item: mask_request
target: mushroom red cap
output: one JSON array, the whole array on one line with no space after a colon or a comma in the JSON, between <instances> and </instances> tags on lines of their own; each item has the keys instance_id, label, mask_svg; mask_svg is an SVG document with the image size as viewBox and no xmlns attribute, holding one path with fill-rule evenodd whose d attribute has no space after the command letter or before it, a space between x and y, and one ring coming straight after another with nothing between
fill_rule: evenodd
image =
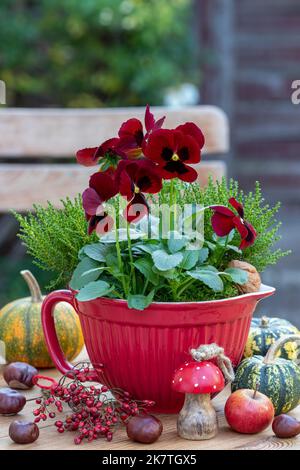
<instances>
[{"instance_id":1,"label":"mushroom red cap","mask_svg":"<svg viewBox=\"0 0 300 470\"><path fill-rule=\"evenodd\" d=\"M224 378L220 369L214 363L207 361L198 362L194 361L192 362L186 362L185 364L175 371L172 383L172 387L175 391L183 393L206 394L219 392L224 388L225 384Z\"/></svg>"}]
</instances>

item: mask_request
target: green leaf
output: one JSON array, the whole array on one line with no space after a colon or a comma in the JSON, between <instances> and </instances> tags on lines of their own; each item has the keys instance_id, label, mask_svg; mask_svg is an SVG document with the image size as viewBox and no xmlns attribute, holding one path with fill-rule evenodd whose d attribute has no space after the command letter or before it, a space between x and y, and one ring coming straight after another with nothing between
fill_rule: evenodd
<instances>
[{"instance_id":1,"label":"green leaf","mask_svg":"<svg viewBox=\"0 0 300 470\"><path fill-rule=\"evenodd\" d=\"M153 272L161 277L169 279L176 279L178 275L178 270L177 272L175 268L168 270L164 271L158 270L154 265L152 269L153 271Z\"/></svg>"},{"instance_id":2,"label":"green leaf","mask_svg":"<svg viewBox=\"0 0 300 470\"><path fill-rule=\"evenodd\" d=\"M185 250L187 251L183 252L183 259L181 263L180 262L180 267L186 270L189 270L193 268L197 263L199 259L200 253L201 250Z\"/></svg>"},{"instance_id":3,"label":"green leaf","mask_svg":"<svg viewBox=\"0 0 300 470\"><path fill-rule=\"evenodd\" d=\"M167 242L168 248L171 254L175 253L179 251L186 245L187 241L179 232L170 232L169 237L170 235L170 237Z\"/></svg>"},{"instance_id":4,"label":"green leaf","mask_svg":"<svg viewBox=\"0 0 300 470\"><path fill-rule=\"evenodd\" d=\"M188 271L187 270L187 274L191 276L191 277L200 281L216 292L220 292L223 291L224 287L223 281L217 273L211 270L205 269L198 269L200 270Z\"/></svg>"},{"instance_id":5,"label":"green leaf","mask_svg":"<svg viewBox=\"0 0 300 470\"><path fill-rule=\"evenodd\" d=\"M138 294L134 295L133 294L129 294L128 299L128 306L130 309L143 310L147 307L152 303L155 291L153 290L146 296Z\"/></svg>"},{"instance_id":6,"label":"green leaf","mask_svg":"<svg viewBox=\"0 0 300 470\"><path fill-rule=\"evenodd\" d=\"M206 247L205 247L200 250L199 251L199 262L200 264L204 263L207 259L209 254L209 249Z\"/></svg>"},{"instance_id":7,"label":"green leaf","mask_svg":"<svg viewBox=\"0 0 300 470\"><path fill-rule=\"evenodd\" d=\"M231 245L227 245L227 249L230 250L231 250L239 254L242 254L242 250L240 250L237 246Z\"/></svg>"},{"instance_id":8,"label":"green leaf","mask_svg":"<svg viewBox=\"0 0 300 470\"><path fill-rule=\"evenodd\" d=\"M153 262L151 258L139 258L134 262L134 266L144 275L146 279L150 281L152 284L157 285L159 282L159 278L154 272L152 268L153 268Z\"/></svg>"},{"instance_id":9,"label":"green leaf","mask_svg":"<svg viewBox=\"0 0 300 470\"><path fill-rule=\"evenodd\" d=\"M85 246L83 249L84 253L90 258L97 261L104 262L105 260L105 255L107 252L107 246L104 245L100 243L96 243Z\"/></svg>"},{"instance_id":10,"label":"green leaf","mask_svg":"<svg viewBox=\"0 0 300 470\"><path fill-rule=\"evenodd\" d=\"M91 282L83 287L76 296L77 300L82 301L82 302L106 296L107 294L113 290L113 288L109 286L107 282L99 280L100 281L97 281Z\"/></svg>"},{"instance_id":11,"label":"green leaf","mask_svg":"<svg viewBox=\"0 0 300 470\"><path fill-rule=\"evenodd\" d=\"M157 269L161 271L166 271L173 268L177 266L182 262L183 258L183 257L182 253L169 254L164 250L157 250L152 253L152 258Z\"/></svg>"},{"instance_id":12,"label":"green leaf","mask_svg":"<svg viewBox=\"0 0 300 470\"><path fill-rule=\"evenodd\" d=\"M98 279L101 271L96 268L99 268L99 263L89 258L85 257L79 263L74 271L71 279L69 284L72 289L76 290L80 289L87 284Z\"/></svg>"},{"instance_id":13,"label":"green leaf","mask_svg":"<svg viewBox=\"0 0 300 470\"><path fill-rule=\"evenodd\" d=\"M220 245L225 246L226 241L227 239L227 244L231 242L233 239L235 234L235 230L233 228L228 235L229 236L219 237L214 233L213 236L213 240L217 242Z\"/></svg>"},{"instance_id":14,"label":"green leaf","mask_svg":"<svg viewBox=\"0 0 300 470\"><path fill-rule=\"evenodd\" d=\"M245 284L248 280L248 273L244 270L237 268L228 268L224 270L224 273L228 274L231 277L232 281L236 283L241 285Z\"/></svg>"}]
</instances>

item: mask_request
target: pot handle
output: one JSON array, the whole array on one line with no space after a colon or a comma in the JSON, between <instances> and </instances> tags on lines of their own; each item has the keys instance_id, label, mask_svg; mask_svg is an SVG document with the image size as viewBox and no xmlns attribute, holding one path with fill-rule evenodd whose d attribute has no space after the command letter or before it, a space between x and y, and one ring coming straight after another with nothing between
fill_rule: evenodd
<instances>
[{"instance_id":1,"label":"pot handle","mask_svg":"<svg viewBox=\"0 0 300 470\"><path fill-rule=\"evenodd\" d=\"M68 373L73 367L66 359L58 340L57 333L55 328L54 315L53 315L56 304L60 302L68 302L74 309L74 300L73 293L68 290L57 290L46 296L43 302L41 311L42 325L46 344L50 355L57 369L64 375Z\"/></svg>"}]
</instances>

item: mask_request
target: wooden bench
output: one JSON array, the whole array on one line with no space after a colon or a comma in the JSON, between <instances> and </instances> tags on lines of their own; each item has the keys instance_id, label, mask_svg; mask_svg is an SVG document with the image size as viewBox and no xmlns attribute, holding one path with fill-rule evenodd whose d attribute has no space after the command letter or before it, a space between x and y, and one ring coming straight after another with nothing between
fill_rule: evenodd
<instances>
[{"instance_id":1,"label":"wooden bench","mask_svg":"<svg viewBox=\"0 0 300 470\"><path fill-rule=\"evenodd\" d=\"M106 139L115 136L121 123L134 116L144 120L144 108L77 109L40 109L2 108L0 112L0 212L6 212L11 209L22 211L31 209L34 202L44 204L50 199L55 205L66 196L73 197L84 190L87 185L88 177L96 168L83 168L75 162L76 150L86 147L94 147ZM178 109L168 108L151 108L156 117L167 115L165 127L174 127L186 121L193 121L201 127L206 137L203 160L199 168L199 184L206 184L209 175L218 180L227 172L225 162L214 158L228 152L229 146L228 122L226 116L220 109L210 106L197 106Z\"/></svg>"}]
</instances>

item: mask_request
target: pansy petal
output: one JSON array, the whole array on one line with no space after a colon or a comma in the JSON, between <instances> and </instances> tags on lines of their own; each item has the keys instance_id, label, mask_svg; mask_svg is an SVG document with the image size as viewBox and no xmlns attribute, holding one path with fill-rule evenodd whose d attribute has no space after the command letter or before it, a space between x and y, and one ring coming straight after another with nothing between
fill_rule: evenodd
<instances>
[{"instance_id":1,"label":"pansy petal","mask_svg":"<svg viewBox=\"0 0 300 470\"><path fill-rule=\"evenodd\" d=\"M174 135L172 130L166 129L159 129L151 134L149 138L148 142L144 149L145 156L151 160L157 163L164 163L166 160L166 153L170 154L170 159L174 152Z\"/></svg>"},{"instance_id":2,"label":"pansy petal","mask_svg":"<svg viewBox=\"0 0 300 470\"><path fill-rule=\"evenodd\" d=\"M136 144L140 147L141 147L143 140L144 136L143 131L143 126L140 120L135 118L131 118L122 124L119 130L118 134L120 138L131 136L135 138Z\"/></svg>"},{"instance_id":3,"label":"pansy petal","mask_svg":"<svg viewBox=\"0 0 300 470\"><path fill-rule=\"evenodd\" d=\"M231 197L228 202L230 203L232 207L236 210L241 218L244 218L244 209L242 204L237 201L234 197Z\"/></svg>"},{"instance_id":4,"label":"pansy petal","mask_svg":"<svg viewBox=\"0 0 300 470\"><path fill-rule=\"evenodd\" d=\"M246 227L244 222L242 221L240 217L236 216L232 219L234 225L238 231L242 239L244 239L246 238L248 234L248 230Z\"/></svg>"},{"instance_id":5,"label":"pansy petal","mask_svg":"<svg viewBox=\"0 0 300 470\"><path fill-rule=\"evenodd\" d=\"M145 112L145 127L148 133L150 131L154 128L155 123L155 119L153 113L150 112L150 108L148 104L147 104Z\"/></svg>"},{"instance_id":6,"label":"pansy petal","mask_svg":"<svg viewBox=\"0 0 300 470\"><path fill-rule=\"evenodd\" d=\"M234 217L236 216L234 212L230 209L225 206L217 205L209 206L209 207L216 212L229 217Z\"/></svg>"},{"instance_id":7,"label":"pansy petal","mask_svg":"<svg viewBox=\"0 0 300 470\"><path fill-rule=\"evenodd\" d=\"M194 138L196 141L200 149L204 146L205 140L204 136L201 130L197 125L192 122L186 122L185 124L181 125L180 125L175 129L181 131L183 134L188 135Z\"/></svg>"},{"instance_id":8,"label":"pansy petal","mask_svg":"<svg viewBox=\"0 0 300 470\"><path fill-rule=\"evenodd\" d=\"M98 172L93 174L90 178L89 182L89 186L96 191L100 198L102 202L106 201L116 195L118 191L118 187L114 178L110 172Z\"/></svg>"},{"instance_id":9,"label":"pansy petal","mask_svg":"<svg viewBox=\"0 0 300 470\"><path fill-rule=\"evenodd\" d=\"M83 192L82 197L82 201L84 210L87 215L90 216L96 215L98 210L101 205L102 202L99 196L95 190L91 188L88 188Z\"/></svg>"},{"instance_id":10,"label":"pansy petal","mask_svg":"<svg viewBox=\"0 0 300 470\"><path fill-rule=\"evenodd\" d=\"M241 243L239 248L243 250L244 249L252 245L257 237L257 233L253 226L248 222L245 221L244 223L246 228L248 232L246 237L245 238L241 240Z\"/></svg>"},{"instance_id":11,"label":"pansy petal","mask_svg":"<svg viewBox=\"0 0 300 470\"><path fill-rule=\"evenodd\" d=\"M234 227L235 227L233 223L233 218L230 216L225 215L220 212L216 212L211 216L211 221L212 227L217 236L223 237L229 234Z\"/></svg>"},{"instance_id":12,"label":"pansy petal","mask_svg":"<svg viewBox=\"0 0 300 470\"><path fill-rule=\"evenodd\" d=\"M136 223L142 219L143 217L149 213L149 207L145 198L141 193L137 193L127 206L124 211L124 218L130 223Z\"/></svg>"},{"instance_id":13,"label":"pansy petal","mask_svg":"<svg viewBox=\"0 0 300 470\"><path fill-rule=\"evenodd\" d=\"M187 165L184 165L185 169L185 171L177 174L178 178L182 180L183 181L191 183L197 180L198 175L197 171L193 168Z\"/></svg>"},{"instance_id":14,"label":"pansy petal","mask_svg":"<svg viewBox=\"0 0 300 470\"><path fill-rule=\"evenodd\" d=\"M84 166L93 166L97 165L98 159L96 154L98 149L97 147L92 147L94 148L87 148L79 150L76 154L76 158L78 163Z\"/></svg>"}]
</instances>

